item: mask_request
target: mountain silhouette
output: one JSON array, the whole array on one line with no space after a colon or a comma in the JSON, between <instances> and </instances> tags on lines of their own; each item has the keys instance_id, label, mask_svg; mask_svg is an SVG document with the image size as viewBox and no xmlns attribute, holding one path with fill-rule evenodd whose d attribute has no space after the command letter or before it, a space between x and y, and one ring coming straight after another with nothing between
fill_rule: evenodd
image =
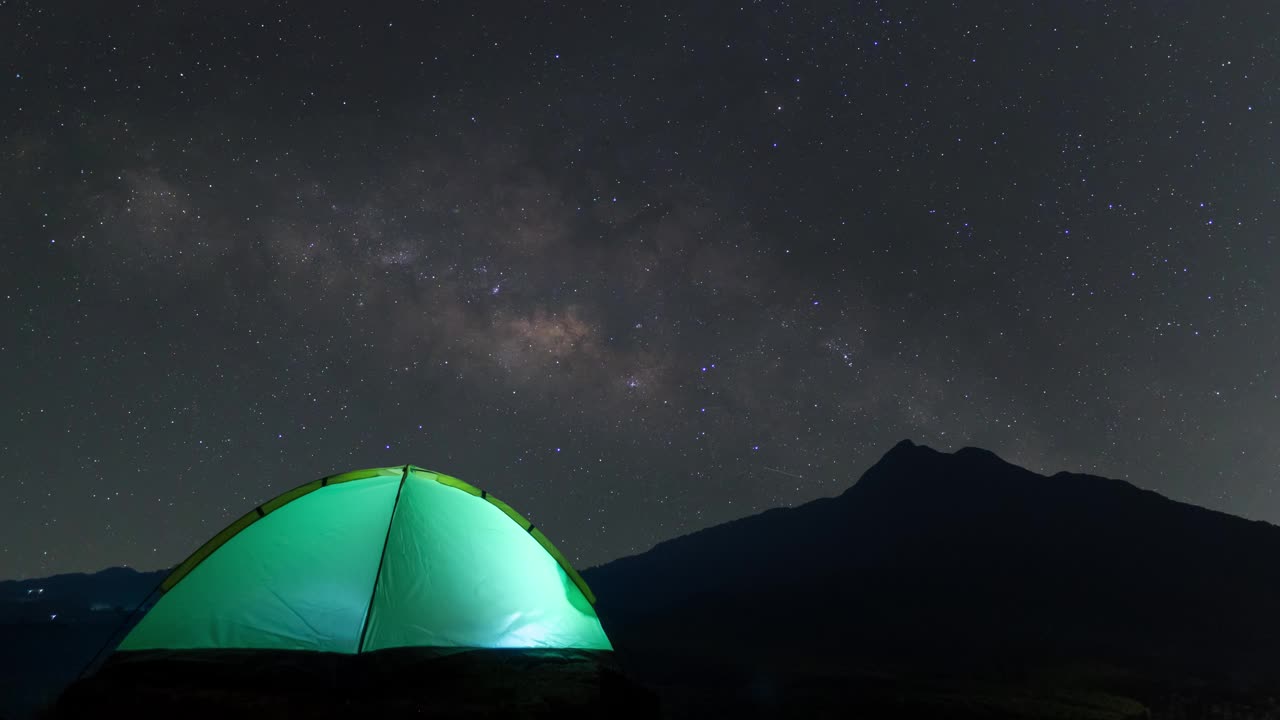
<instances>
[{"instance_id":1,"label":"mountain silhouette","mask_svg":"<svg viewBox=\"0 0 1280 720\"><path fill-rule=\"evenodd\" d=\"M68 616L93 609L100 611L110 608L133 608L168 574L167 570L141 572L125 567L112 567L93 573L69 573L34 579L0 581L0 622L34 615L60 614Z\"/></svg>"},{"instance_id":2,"label":"mountain silhouette","mask_svg":"<svg viewBox=\"0 0 1280 720\"><path fill-rule=\"evenodd\" d=\"M0 715L12 718L28 717L37 708L48 704L118 632L131 613L166 575L167 571L139 572L129 568L115 567L90 574L74 573L34 579L0 581L0 686Z\"/></svg>"},{"instance_id":3,"label":"mountain silhouette","mask_svg":"<svg viewBox=\"0 0 1280 720\"><path fill-rule=\"evenodd\" d=\"M1008 463L989 451L967 447L949 455L905 440L894 447L843 494L790 509L773 510L664 542L645 553L611 562L582 573L600 598L600 613L617 647L655 664L717 661L742 665L812 663L822 666L936 673L962 671L1026 672L1026 668L1109 667L1144 676L1235 687L1275 686L1280 677L1280 528L1177 502L1119 480L1064 472L1048 477Z\"/></svg>"},{"instance_id":4,"label":"mountain silhouette","mask_svg":"<svg viewBox=\"0 0 1280 720\"><path fill-rule=\"evenodd\" d=\"M1280 671L1280 528L1181 503L1123 481L1065 471L1048 477L1020 468L981 448L964 448L949 454L902 440L842 494L793 508L771 510L661 543L648 551L582 572L599 599L597 610L624 666L660 692L667 716L769 715L1005 718L1024 717L1138 718L1155 709L1163 716L1200 717L1229 710L1240 717L1275 717ZM99 573L0 583L1 628L12 641L0 655L2 712L20 717L56 694L164 574L112 569Z\"/></svg>"}]
</instances>

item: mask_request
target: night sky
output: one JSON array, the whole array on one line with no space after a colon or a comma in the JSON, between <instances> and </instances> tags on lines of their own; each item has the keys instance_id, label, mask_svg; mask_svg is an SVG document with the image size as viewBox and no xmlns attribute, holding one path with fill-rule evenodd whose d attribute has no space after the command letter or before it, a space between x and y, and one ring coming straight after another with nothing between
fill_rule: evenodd
<instances>
[{"instance_id":1,"label":"night sky","mask_svg":"<svg viewBox=\"0 0 1280 720\"><path fill-rule=\"evenodd\" d=\"M0 458L0 578L128 565L145 569L171 566L235 517L294 485L347 469L412 463L458 476L512 503L584 568L735 517L837 494L902 437L947 450L978 444L1039 472L1090 471L1245 517L1280 522L1280 207L1280 13L1268 2L919 2L586 5L297 3L293 4L0 2Z\"/></svg>"}]
</instances>

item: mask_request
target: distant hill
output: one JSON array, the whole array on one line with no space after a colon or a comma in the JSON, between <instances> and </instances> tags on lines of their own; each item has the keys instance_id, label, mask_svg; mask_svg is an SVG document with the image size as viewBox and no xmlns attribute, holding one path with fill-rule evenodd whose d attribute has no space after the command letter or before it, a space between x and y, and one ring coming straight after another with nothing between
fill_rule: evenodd
<instances>
[{"instance_id":1,"label":"distant hill","mask_svg":"<svg viewBox=\"0 0 1280 720\"><path fill-rule=\"evenodd\" d=\"M0 696L0 717L23 718L50 701L85 665L127 618L130 613L166 575L168 571L138 572L128 568L111 568L92 574L67 574L38 579L0 581Z\"/></svg>"},{"instance_id":2,"label":"distant hill","mask_svg":"<svg viewBox=\"0 0 1280 720\"><path fill-rule=\"evenodd\" d=\"M168 570L141 572L126 567L115 567L90 574L78 573L57 575L38 579L0 581L0 623L17 618L28 619L60 614L65 617L81 613L108 610L114 608L133 608L167 575Z\"/></svg>"},{"instance_id":3,"label":"distant hill","mask_svg":"<svg viewBox=\"0 0 1280 720\"><path fill-rule=\"evenodd\" d=\"M903 440L841 495L790 509L776 509L659 544L650 551L587 570L583 574L600 599L599 612L617 647L654 667L723 663L730 667L812 667L939 675L985 673L987 678L1024 674L1033 669L1090 668L1089 672L1201 687L1280 688L1280 528L1177 502L1122 481L1065 472L1046 477L1008 463L988 451L968 447L949 455Z\"/></svg>"}]
</instances>

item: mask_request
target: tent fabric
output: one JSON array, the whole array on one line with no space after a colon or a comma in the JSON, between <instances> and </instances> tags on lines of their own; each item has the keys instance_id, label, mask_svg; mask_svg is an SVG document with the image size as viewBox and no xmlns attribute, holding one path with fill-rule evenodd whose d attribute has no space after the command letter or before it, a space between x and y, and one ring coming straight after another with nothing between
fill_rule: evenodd
<instances>
[{"instance_id":1,"label":"tent fabric","mask_svg":"<svg viewBox=\"0 0 1280 720\"><path fill-rule=\"evenodd\" d=\"M594 595L545 536L506 504L456 478L411 466L366 470L325 478L293 489L241 517L199 549L161 584L163 595L119 645L121 651L196 649L304 650L350 654L395 648L565 648L613 650L593 608Z\"/></svg>"}]
</instances>

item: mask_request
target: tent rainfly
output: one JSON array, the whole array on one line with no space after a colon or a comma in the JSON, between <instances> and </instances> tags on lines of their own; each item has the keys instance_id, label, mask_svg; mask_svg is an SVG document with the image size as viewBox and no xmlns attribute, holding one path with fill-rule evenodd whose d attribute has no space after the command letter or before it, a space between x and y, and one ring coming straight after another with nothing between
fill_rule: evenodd
<instances>
[{"instance_id":1,"label":"tent rainfly","mask_svg":"<svg viewBox=\"0 0 1280 720\"><path fill-rule=\"evenodd\" d=\"M355 654L393 648L428 648L439 651L485 648L549 648L613 650L593 607L595 598L583 580L541 531L500 500L456 478L411 466L362 470L324 478L290 490L239 518L177 567L160 585L161 596L119 645L118 651L233 649L295 650Z\"/></svg>"}]
</instances>

